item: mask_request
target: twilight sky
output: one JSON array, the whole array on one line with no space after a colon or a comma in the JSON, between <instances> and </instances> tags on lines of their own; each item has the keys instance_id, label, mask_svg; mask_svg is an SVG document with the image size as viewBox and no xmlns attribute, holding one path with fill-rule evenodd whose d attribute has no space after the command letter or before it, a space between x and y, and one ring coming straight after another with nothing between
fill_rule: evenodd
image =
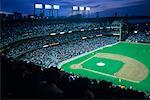
<instances>
[{"instance_id":1,"label":"twilight sky","mask_svg":"<svg viewBox=\"0 0 150 100\"><path fill-rule=\"evenodd\" d=\"M132 15L149 15L150 17L150 0L1 0L1 9L0 11L7 12L16 12L14 11L20 12L24 14L33 14L34 10L34 3L52 4L56 4L60 5L60 8L59 15L66 16L70 15L71 13L72 6L76 5L77 6L91 7L91 13L100 12L100 16L113 16L116 11L118 15L124 15L128 14L129 16Z\"/></svg>"}]
</instances>

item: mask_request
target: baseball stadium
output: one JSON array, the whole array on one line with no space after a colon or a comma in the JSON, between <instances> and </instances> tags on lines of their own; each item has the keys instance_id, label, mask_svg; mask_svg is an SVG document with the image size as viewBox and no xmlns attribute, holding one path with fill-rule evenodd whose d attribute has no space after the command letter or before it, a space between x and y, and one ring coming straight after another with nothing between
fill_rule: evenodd
<instances>
[{"instance_id":1,"label":"baseball stadium","mask_svg":"<svg viewBox=\"0 0 150 100\"><path fill-rule=\"evenodd\" d=\"M13 3L11 0L2 0L2 11L0 11L0 32L1 36L0 36L1 74L1 89L2 87L1 99L150 99L150 13L148 9L150 3L145 0L106 0L71 0L73 1L63 0L37 1L23 0L14 0L14 5L10 6L8 5Z\"/></svg>"},{"instance_id":2,"label":"baseball stadium","mask_svg":"<svg viewBox=\"0 0 150 100\"><path fill-rule=\"evenodd\" d=\"M60 66L62 68L67 72L77 74L82 76L87 77L94 79L100 80L102 79L110 81L114 83L115 84L129 87L137 89L143 91L148 91L149 88L150 90L150 84L149 86L150 81L149 74L150 63L148 59L150 59L150 55L146 55L150 53L150 46L149 44L137 43L119 42L114 44L99 48L93 51L86 53L83 54L68 60L61 63Z\"/></svg>"}]
</instances>

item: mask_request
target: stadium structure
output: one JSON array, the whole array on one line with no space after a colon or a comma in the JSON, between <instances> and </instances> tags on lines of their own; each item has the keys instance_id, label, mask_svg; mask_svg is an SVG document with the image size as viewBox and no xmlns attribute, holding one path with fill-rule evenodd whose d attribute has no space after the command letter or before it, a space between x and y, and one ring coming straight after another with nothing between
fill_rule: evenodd
<instances>
[{"instance_id":1,"label":"stadium structure","mask_svg":"<svg viewBox=\"0 0 150 100\"><path fill-rule=\"evenodd\" d=\"M52 18L56 10L56 16L59 16L58 11L61 7L58 5L45 5L46 10L49 10L51 17L47 19L47 17L41 19L41 14L35 18L35 16L18 20L7 19L1 17L2 23L0 51L1 53L2 85L2 98L66 98L136 98L150 98L150 43L150 22L138 23L133 23L129 21L135 19L145 19L149 21L150 17L114 17L92 18L86 18L88 17L78 18L73 16L77 14L89 14L90 7L86 7L84 13L84 7L73 6L72 17L62 19L60 18ZM35 13L38 7L42 13L43 11L41 4L35 4ZM78 11L79 8L82 11ZM54 9L50 8L54 7Z\"/></svg>"}]
</instances>

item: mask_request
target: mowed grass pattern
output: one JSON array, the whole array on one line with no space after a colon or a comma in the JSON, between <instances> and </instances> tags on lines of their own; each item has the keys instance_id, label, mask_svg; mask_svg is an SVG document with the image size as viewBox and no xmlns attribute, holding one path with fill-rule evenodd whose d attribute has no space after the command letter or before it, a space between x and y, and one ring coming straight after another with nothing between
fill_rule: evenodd
<instances>
[{"instance_id":1,"label":"mowed grass pattern","mask_svg":"<svg viewBox=\"0 0 150 100\"><path fill-rule=\"evenodd\" d=\"M91 52L76 59L72 59L71 61L67 62L65 62L61 65L62 69L70 73L75 73L73 74L79 75L85 77L92 78L90 79L103 80L110 81L116 85L123 85L129 88L131 85L135 90L148 91L150 92L150 73L149 71L148 75L145 80L141 81L140 83L136 83L124 80L123 79L120 83L119 80L119 79L95 73L80 69L72 69L70 66L73 64L77 64L82 62L83 61L88 59L98 53L106 53L119 54L121 55L130 57L137 60L145 65L148 69L150 72L150 44L141 44L133 43L121 42L117 44L112 46L113 47L106 47L102 49L101 48L95 51ZM110 71L108 72L112 74L113 73L118 69L120 68L114 69L114 67L108 67ZM106 69L98 69L98 71L103 72L105 72ZM91 63L89 64L93 65L95 64ZM94 70L97 70L95 67ZM91 66L86 66L89 67ZM86 63L88 63L87 61ZM114 65L115 67L115 64ZM84 66L85 68L85 65Z\"/></svg>"}]
</instances>

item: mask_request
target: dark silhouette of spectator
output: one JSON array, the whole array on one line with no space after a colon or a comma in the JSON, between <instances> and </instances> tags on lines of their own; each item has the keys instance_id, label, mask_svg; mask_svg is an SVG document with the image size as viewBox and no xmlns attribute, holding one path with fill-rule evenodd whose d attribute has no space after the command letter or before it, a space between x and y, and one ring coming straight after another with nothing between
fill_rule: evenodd
<instances>
[{"instance_id":1,"label":"dark silhouette of spectator","mask_svg":"<svg viewBox=\"0 0 150 100\"><path fill-rule=\"evenodd\" d=\"M52 66L51 68L44 70L44 77L46 81L41 83L40 88L40 94L39 95L43 98L62 98L63 96L63 92L57 85L57 83L58 85L61 77L61 76L60 72L56 69L55 70Z\"/></svg>"},{"instance_id":2,"label":"dark silhouette of spectator","mask_svg":"<svg viewBox=\"0 0 150 100\"><path fill-rule=\"evenodd\" d=\"M19 61L15 60L12 58L7 58L6 56L2 55L1 56L1 64L2 74L1 72L2 78L2 98L5 99L24 99L28 98L35 99L49 99L53 98L57 99L57 98L78 99L82 99L87 98L91 99L93 98L97 99L108 98L126 98L131 98L142 99L149 98L149 92L146 93L137 91L132 89L121 88L120 86L116 86L109 82L103 80L99 81L81 77L77 77L76 75L71 74L61 71L56 67L45 68L41 70L41 67L36 65L33 63L28 63L24 61Z\"/></svg>"}]
</instances>

